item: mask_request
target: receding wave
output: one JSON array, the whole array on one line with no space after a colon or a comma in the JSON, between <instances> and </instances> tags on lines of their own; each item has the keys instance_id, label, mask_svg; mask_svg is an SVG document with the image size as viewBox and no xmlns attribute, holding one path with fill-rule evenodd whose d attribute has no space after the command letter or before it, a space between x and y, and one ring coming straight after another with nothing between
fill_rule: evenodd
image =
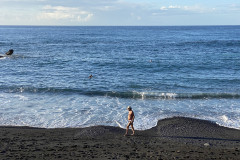
<instances>
[{"instance_id":1,"label":"receding wave","mask_svg":"<svg viewBox=\"0 0 240 160\"><path fill-rule=\"evenodd\" d=\"M22 93L47 94L67 94L65 95L75 94L89 96L97 96L114 97L118 98L135 99L240 99L240 94L236 93L177 93L157 92L144 92L128 91L124 92L104 91L91 91L82 89L78 89L58 88L44 88L24 87L7 87L1 86L0 89L1 92L10 93Z\"/></svg>"}]
</instances>

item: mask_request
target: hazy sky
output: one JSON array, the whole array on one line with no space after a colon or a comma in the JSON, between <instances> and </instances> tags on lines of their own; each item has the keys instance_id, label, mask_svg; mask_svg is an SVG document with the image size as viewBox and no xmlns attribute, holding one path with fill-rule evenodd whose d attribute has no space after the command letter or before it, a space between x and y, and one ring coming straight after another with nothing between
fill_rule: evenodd
<instances>
[{"instance_id":1,"label":"hazy sky","mask_svg":"<svg viewBox=\"0 0 240 160\"><path fill-rule=\"evenodd\" d=\"M149 25L224 25L240 25L240 0L0 0L0 25L82 25Z\"/></svg>"}]
</instances>

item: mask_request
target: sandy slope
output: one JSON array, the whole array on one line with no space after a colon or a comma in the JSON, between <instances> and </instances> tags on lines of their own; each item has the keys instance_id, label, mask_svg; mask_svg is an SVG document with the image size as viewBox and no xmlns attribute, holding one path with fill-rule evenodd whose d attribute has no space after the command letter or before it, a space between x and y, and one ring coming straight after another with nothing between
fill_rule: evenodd
<instances>
[{"instance_id":1,"label":"sandy slope","mask_svg":"<svg viewBox=\"0 0 240 160\"><path fill-rule=\"evenodd\" d=\"M0 159L240 159L240 130L238 130L222 127L208 121L179 117L175 117L173 118L165 119L158 122L157 126L151 129L143 131L136 131L136 135L124 137L125 130L120 128L107 126L100 126L83 128L44 129L24 127L0 127Z\"/></svg>"}]
</instances>

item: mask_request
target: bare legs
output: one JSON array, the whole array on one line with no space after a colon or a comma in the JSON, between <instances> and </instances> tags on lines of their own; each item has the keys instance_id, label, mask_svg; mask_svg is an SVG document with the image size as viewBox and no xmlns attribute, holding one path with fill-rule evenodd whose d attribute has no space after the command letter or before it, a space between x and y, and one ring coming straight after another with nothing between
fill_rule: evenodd
<instances>
[{"instance_id":1,"label":"bare legs","mask_svg":"<svg viewBox=\"0 0 240 160\"><path fill-rule=\"evenodd\" d=\"M133 122L129 122L126 128L126 132L124 136L126 136L128 134L129 126L131 126L132 132L131 136L132 135L136 134L135 133L133 125Z\"/></svg>"}]
</instances>

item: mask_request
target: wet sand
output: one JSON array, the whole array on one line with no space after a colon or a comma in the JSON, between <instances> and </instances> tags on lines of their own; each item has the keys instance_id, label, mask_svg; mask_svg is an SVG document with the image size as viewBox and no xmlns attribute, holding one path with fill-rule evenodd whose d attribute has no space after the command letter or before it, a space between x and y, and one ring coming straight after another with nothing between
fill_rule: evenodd
<instances>
[{"instance_id":1,"label":"wet sand","mask_svg":"<svg viewBox=\"0 0 240 160\"><path fill-rule=\"evenodd\" d=\"M84 128L70 128L48 129L24 127L16 127L4 126L0 127L0 159L65 159L148 159L232 159L240 159L240 130L232 129L219 126L214 123L207 121L181 117L175 117L162 120L159 121L156 127L143 131L137 131L135 136L128 136L124 137L125 130L117 127L103 126L99 126ZM132 133L130 129L128 133Z\"/></svg>"}]
</instances>

